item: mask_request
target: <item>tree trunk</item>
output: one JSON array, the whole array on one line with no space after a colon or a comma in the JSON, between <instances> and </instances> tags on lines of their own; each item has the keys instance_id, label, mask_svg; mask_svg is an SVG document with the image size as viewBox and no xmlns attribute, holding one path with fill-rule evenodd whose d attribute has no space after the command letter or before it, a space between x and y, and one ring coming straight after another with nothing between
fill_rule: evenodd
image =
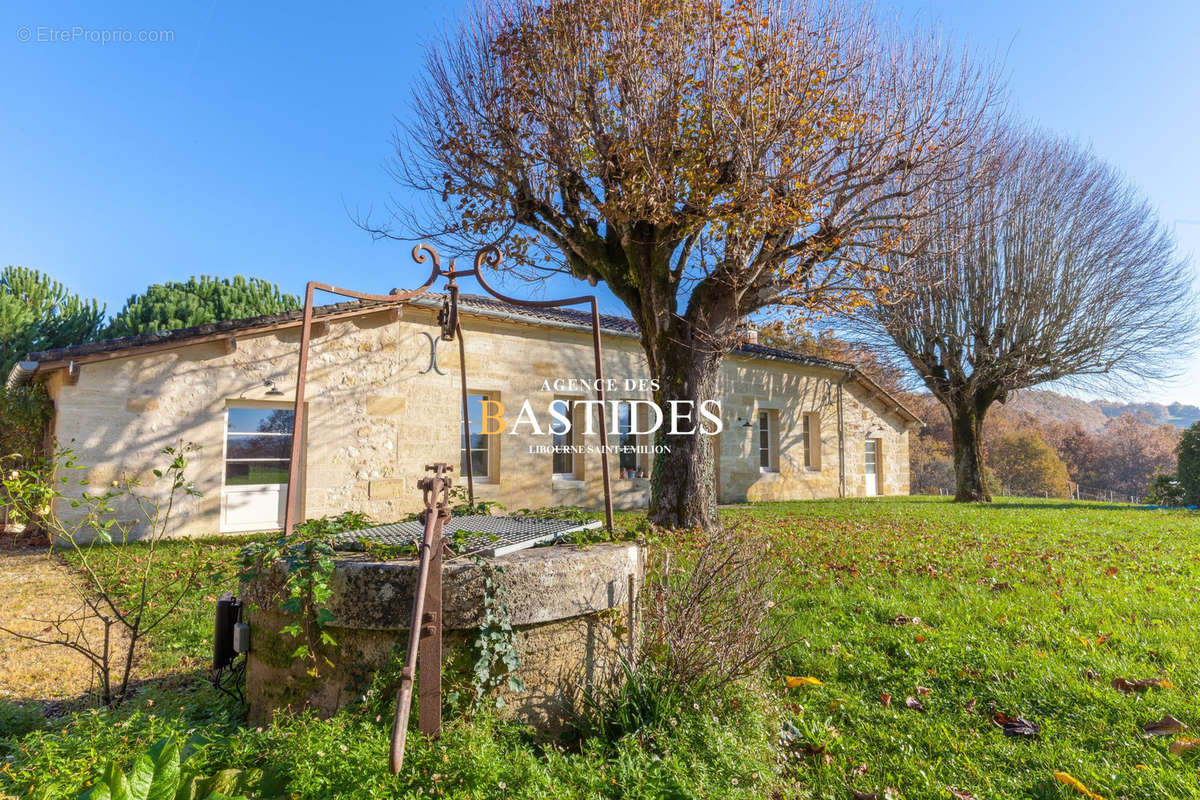
<instances>
[{"instance_id":1,"label":"tree trunk","mask_svg":"<svg viewBox=\"0 0 1200 800\"><path fill-rule=\"evenodd\" d=\"M656 436L656 445L670 449L654 455L650 517L655 524L675 528L699 528L710 530L717 527L712 436L701 433L702 428L712 429L711 423L704 425L699 410L703 401L715 399L722 354L702 345L687 345L672 337L662 336L654 343L657 351L649 361L660 366L655 377L660 383L654 399L663 412L664 421ZM676 436L671 434L671 401L690 401L690 419L681 418ZM696 433L683 433L694 428ZM679 406L684 413L688 406Z\"/></svg>"},{"instance_id":2,"label":"tree trunk","mask_svg":"<svg viewBox=\"0 0 1200 800\"><path fill-rule=\"evenodd\" d=\"M955 502L990 502L991 498L986 485L984 470L982 428L986 407L980 409L973 399L948 406L951 420L956 487Z\"/></svg>"}]
</instances>

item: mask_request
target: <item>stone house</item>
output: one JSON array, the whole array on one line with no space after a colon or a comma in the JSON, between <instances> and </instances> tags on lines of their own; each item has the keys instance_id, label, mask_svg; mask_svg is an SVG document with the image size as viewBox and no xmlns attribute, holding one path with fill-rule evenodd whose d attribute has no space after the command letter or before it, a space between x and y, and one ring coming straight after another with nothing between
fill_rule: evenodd
<instances>
[{"instance_id":1,"label":"stone house","mask_svg":"<svg viewBox=\"0 0 1200 800\"><path fill-rule=\"evenodd\" d=\"M583 407L574 403L592 398L593 357L589 314L570 310L520 309L489 298L466 295L460 301L473 437L468 449L462 440L458 342L438 342L440 295L421 295L400 307L354 302L316 308L308 375L299 520L357 509L380 521L396 520L421 506L415 483L428 462L474 460L477 497L517 508L563 505L601 506L600 455L585 446L599 440L584 433ZM200 446L188 470L203 496L183 503L169 531L173 536L274 529L281 527L291 447L292 412L300 331L300 311L32 353L11 371L9 382L43 381L55 407L49 435L76 452L89 484L99 488L131 474L151 486L161 447L187 440ZM721 374L718 495L723 503L908 493L908 433L921 423L914 414L851 365L746 343L726 358ZM610 443L625 451L611 456L614 505L633 509L647 505L653 445L636 401L649 399L647 367L630 319L601 316L604 372L611 382ZM569 432L545 419L542 437L523 426L518 433L479 434L485 403L503 403L509 429L525 400L541 413L552 406L577 422Z\"/></svg>"}]
</instances>

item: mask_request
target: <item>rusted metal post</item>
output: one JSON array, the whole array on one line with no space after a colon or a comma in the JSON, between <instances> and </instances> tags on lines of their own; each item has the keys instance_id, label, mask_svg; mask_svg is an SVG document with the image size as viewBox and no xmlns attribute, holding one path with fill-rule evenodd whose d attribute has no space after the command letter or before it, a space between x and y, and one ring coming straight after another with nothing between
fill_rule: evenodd
<instances>
[{"instance_id":1,"label":"rusted metal post","mask_svg":"<svg viewBox=\"0 0 1200 800\"><path fill-rule=\"evenodd\" d=\"M443 524L450 515L449 501L450 477L446 474L450 468L445 462L425 466L433 475L421 479L417 484L424 494L425 508L423 513L424 533L419 553L417 585L414 595L405 662L397 695L391 740L389 764L392 774L398 774L403 766L408 723L411 711L412 694L418 660L419 645L425 618L425 603L429 585L430 570L435 548L440 558ZM440 607L435 628L431 628L431 635L441 636ZM437 703L440 715L440 663L438 663L439 698Z\"/></svg>"},{"instance_id":2,"label":"rusted metal post","mask_svg":"<svg viewBox=\"0 0 1200 800\"><path fill-rule=\"evenodd\" d=\"M473 509L475 501L474 496L473 465L470 450L470 426L468 402L468 389L466 372L465 347L461 326L456 322L456 335L458 339L460 362L460 372L462 415L462 432L464 444L464 462L467 481L468 499L469 504Z\"/></svg>"},{"instance_id":3,"label":"rusted metal post","mask_svg":"<svg viewBox=\"0 0 1200 800\"><path fill-rule=\"evenodd\" d=\"M300 464L303 457L303 447L302 436L304 429L306 380L313 313L314 291L318 284L310 281L306 286L305 298L298 363L297 380L294 397L293 428L285 513L284 531L285 535L290 535L295 525L300 497L299 489L300 471Z\"/></svg>"},{"instance_id":4,"label":"rusted metal post","mask_svg":"<svg viewBox=\"0 0 1200 800\"><path fill-rule=\"evenodd\" d=\"M434 542L430 551L428 575L418 643L417 667L419 679L418 692L419 703L418 718L419 731L431 737L437 737L441 732L442 634L442 567L444 544L439 523Z\"/></svg>"},{"instance_id":5,"label":"rusted metal post","mask_svg":"<svg viewBox=\"0 0 1200 800\"><path fill-rule=\"evenodd\" d=\"M599 411L601 458L606 528L611 531L614 527L613 508L611 492L611 478L607 440L606 414L599 313L596 298L591 298L593 344L597 397L599 401Z\"/></svg>"}]
</instances>

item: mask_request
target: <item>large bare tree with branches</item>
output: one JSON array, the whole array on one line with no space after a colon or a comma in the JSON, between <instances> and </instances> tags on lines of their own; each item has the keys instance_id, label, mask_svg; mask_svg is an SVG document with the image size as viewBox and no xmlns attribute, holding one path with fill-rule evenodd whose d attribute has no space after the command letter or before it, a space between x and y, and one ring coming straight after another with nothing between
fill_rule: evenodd
<instances>
[{"instance_id":1,"label":"large bare tree with branches","mask_svg":"<svg viewBox=\"0 0 1200 800\"><path fill-rule=\"evenodd\" d=\"M935 31L914 32L879 23L861 3L823 0L481 0L456 29L428 49L425 79L415 88L415 121L397 132L399 181L429 192L431 207L371 228L381 235L436 237L463 248L498 243L506 255L503 267L531 280L557 272L608 286L636 320L659 403L713 399L722 356L737 344L737 324L748 315L779 306L810 314L859 303L876 281L879 254L890 250L913 222L928 214L938 186L961 173L966 150L999 98L993 68L942 42ZM650 516L661 525L709 527L715 520L710 437L660 434L657 442L670 450L655 460Z\"/></svg>"},{"instance_id":2,"label":"large bare tree with branches","mask_svg":"<svg viewBox=\"0 0 1200 800\"><path fill-rule=\"evenodd\" d=\"M1176 255L1173 239L1150 205L1118 172L1075 143L1039 132L1008 129L994 134L993 156L958 187L945 183L936 190L949 193L939 213L923 220L910 231L921 251L914 257L892 256L896 269L884 280L888 290L854 328L903 353L930 392L947 408L951 420L957 501L990 501L983 471L982 425L989 408L1015 390L1053 381L1104 382L1169 377L1196 330L1188 263Z\"/></svg>"}]
</instances>

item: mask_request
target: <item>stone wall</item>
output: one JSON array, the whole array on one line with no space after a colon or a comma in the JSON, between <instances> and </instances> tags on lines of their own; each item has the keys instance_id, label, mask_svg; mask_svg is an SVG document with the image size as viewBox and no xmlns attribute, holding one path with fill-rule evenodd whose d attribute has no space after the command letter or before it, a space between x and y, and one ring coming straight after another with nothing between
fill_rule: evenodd
<instances>
[{"instance_id":1,"label":"stone wall","mask_svg":"<svg viewBox=\"0 0 1200 800\"><path fill-rule=\"evenodd\" d=\"M432 309L408 306L398 321L388 311L333 321L311 344L303 473L304 519L355 509L386 522L418 509L417 480L431 461L459 464L460 408L457 343L441 343L437 359L444 376L430 368L430 337L438 337ZM226 407L234 403L286 408L294 390L299 328L239 336L233 350L220 341L82 364L75 385L55 372L48 384L56 406L56 434L60 442L76 450L91 488L101 488L126 475L139 476L149 488L161 448L184 440L200 445L188 472L204 496L180 504L171 535L215 534L220 529ZM723 502L839 496L837 402L841 372L735 354L727 359L720 379L725 430L720 436L719 495ZM468 388L504 402L510 426L525 399L542 412L555 397L590 399L586 392L547 392L543 382L557 378L592 379L590 332L463 315ZM597 507L602 503L600 455L581 455L576 480L554 480L550 455L529 452L530 444L549 444L549 437L532 437L524 434L499 436L490 460L498 480L477 482L476 495L517 509L567 504ZM869 432L883 442L880 494L908 492L907 430L902 419L882 406L856 381L841 387L845 424L846 494L863 495L863 443ZM605 376L623 381L648 378L645 359L636 339L606 334L603 345ZM778 471L761 472L756 447L758 409L769 409L779 418ZM650 493L647 479L618 477L613 456L614 496L618 508L644 507ZM811 413L821 441L813 466L805 466L801 419ZM611 391L609 400L650 399L647 391ZM268 394L270 380L283 396Z\"/></svg>"},{"instance_id":2,"label":"stone wall","mask_svg":"<svg viewBox=\"0 0 1200 800\"><path fill-rule=\"evenodd\" d=\"M620 677L620 658L630 656L630 577L635 605L643 578L643 553L637 544L603 544L585 548L558 546L524 550L493 560L500 566L521 666L517 673L525 686L525 691L497 690L504 701L500 715L521 720L545 734L555 735L570 727L581 710L582 691L610 686ZM291 657L298 642L280 630L296 620L278 609L284 575L281 568L241 588L252 633L246 681L251 720L261 722L280 709L312 709L326 715L361 698L379 671L396 678L403 662L415 583L415 562L409 559L387 562L347 559L339 561L330 582L334 593L327 607L335 617L328 630L338 643L321 654L330 661L314 676L308 673L309 662ZM443 575L443 698L451 690L469 696L471 667L476 657L472 644L482 617L482 571L471 562L453 561L446 564ZM394 682L383 689L385 698L394 694Z\"/></svg>"}]
</instances>

